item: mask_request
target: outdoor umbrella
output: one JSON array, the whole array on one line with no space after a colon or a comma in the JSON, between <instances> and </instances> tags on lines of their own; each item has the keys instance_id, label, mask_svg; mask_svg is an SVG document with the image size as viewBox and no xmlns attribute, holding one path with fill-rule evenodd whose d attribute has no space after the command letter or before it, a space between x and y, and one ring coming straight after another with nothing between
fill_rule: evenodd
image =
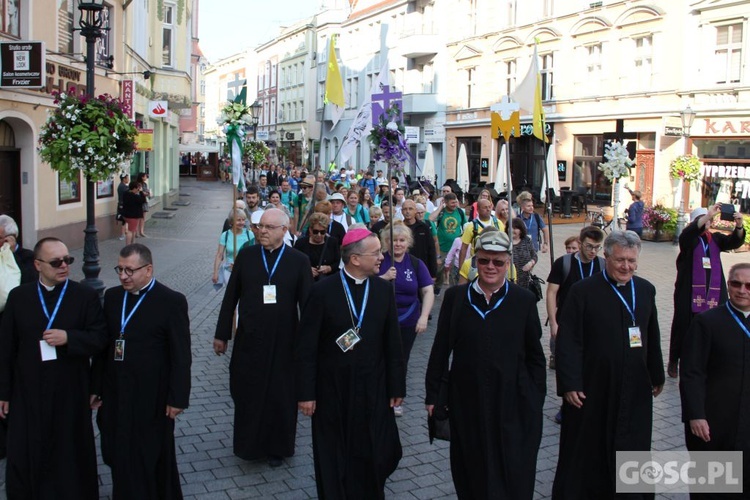
<instances>
[{"instance_id":1,"label":"outdoor umbrella","mask_svg":"<svg viewBox=\"0 0 750 500\"><path fill-rule=\"evenodd\" d=\"M549 187L553 189L557 195L560 193L559 179L557 173L557 162L556 153L554 145L554 138L548 150L546 165L547 171L542 180L542 187L540 196L542 202L546 202L546 196L548 191L547 180L549 178Z\"/></svg>"},{"instance_id":2,"label":"outdoor umbrella","mask_svg":"<svg viewBox=\"0 0 750 500\"><path fill-rule=\"evenodd\" d=\"M464 193L467 193L469 189L469 173L468 158L465 145L461 144L458 157L457 164L456 182Z\"/></svg>"},{"instance_id":3,"label":"outdoor umbrella","mask_svg":"<svg viewBox=\"0 0 750 500\"><path fill-rule=\"evenodd\" d=\"M512 190L512 179L508 179L507 158L507 152L506 145L503 144L500 151L494 185L495 189L498 193L506 192L509 197Z\"/></svg>"}]
</instances>

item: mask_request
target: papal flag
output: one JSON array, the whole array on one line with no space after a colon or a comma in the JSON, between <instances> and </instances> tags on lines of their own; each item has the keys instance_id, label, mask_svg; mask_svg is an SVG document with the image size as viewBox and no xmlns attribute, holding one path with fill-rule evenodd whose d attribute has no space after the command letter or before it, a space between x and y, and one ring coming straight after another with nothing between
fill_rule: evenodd
<instances>
[{"instance_id":1,"label":"papal flag","mask_svg":"<svg viewBox=\"0 0 750 500\"><path fill-rule=\"evenodd\" d=\"M332 112L332 129L334 128L343 114L345 106L345 101L343 81L336 56L335 47L336 38L334 34L329 41L328 57L324 99L325 104L331 106Z\"/></svg>"},{"instance_id":2,"label":"papal flag","mask_svg":"<svg viewBox=\"0 0 750 500\"><path fill-rule=\"evenodd\" d=\"M537 45L535 43L534 51L529 70L527 74L510 95L513 100L519 103L520 107L527 112L531 112L533 121L533 135L542 140L548 143L548 139L545 134L545 120L542 102L541 74L539 69Z\"/></svg>"},{"instance_id":3,"label":"papal flag","mask_svg":"<svg viewBox=\"0 0 750 500\"><path fill-rule=\"evenodd\" d=\"M383 86L388 84L389 69L387 57L369 93L365 98L363 103L360 107L358 113L353 122L342 143L339 154L340 162L343 165L355 152L363 137L368 136L372 128L372 95L381 92Z\"/></svg>"}]
</instances>

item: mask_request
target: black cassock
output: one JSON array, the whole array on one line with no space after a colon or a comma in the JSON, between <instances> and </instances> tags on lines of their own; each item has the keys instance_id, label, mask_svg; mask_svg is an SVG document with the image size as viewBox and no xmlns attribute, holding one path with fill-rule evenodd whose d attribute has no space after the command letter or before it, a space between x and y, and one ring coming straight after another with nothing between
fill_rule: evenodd
<instances>
[{"instance_id":1,"label":"black cassock","mask_svg":"<svg viewBox=\"0 0 750 500\"><path fill-rule=\"evenodd\" d=\"M675 363L680 358L682 339L690 326L692 320L695 315L692 311L693 257L694 251L699 244L699 240L704 228L698 228L696 220L684 228L679 238L680 252L676 260L677 271L673 298L674 306L674 314L671 327L669 359L670 363ZM744 240L744 232L735 230L729 235L718 232L712 233L712 237L721 251L726 251L740 247ZM721 286L719 303L723 304L728 298L725 278L722 270L717 270L721 275ZM709 273L707 273L706 283L710 283Z\"/></svg>"},{"instance_id":2,"label":"black cassock","mask_svg":"<svg viewBox=\"0 0 750 500\"><path fill-rule=\"evenodd\" d=\"M360 498L382 498L385 481L398 465L402 452L398 431L389 399L405 396L405 368L393 287L381 278L371 277L369 296L360 333L362 340L347 352L342 352L335 340L353 326L340 273L315 284L303 312L295 351L298 401L316 401L316 409L312 418L313 448L318 496L327 499ZM347 277L355 305L359 310L363 301L365 284L356 285L352 279Z\"/></svg>"},{"instance_id":3,"label":"black cassock","mask_svg":"<svg viewBox=\"0 0 750 500\"><path fill-rule=\"evenodd\" d=\"M665 379L655 301L655 288L647 281L635 276L626 287L619 287L628 304L632 308L631 285L635 283L636 301L636 323L641 332L642 347L631 347L628 328L632 326L632 318L603 273L575 283L571 288L560 315L556 349L556 370L558 395L573 391L582 391L586 397L580 410L564 402L558 464L553 489L553 498L574 500L612 498L615 494L615 451L647 451L651 449L653 387L663 385Z\"/></svg>"},{"instance_id":4,"label":"black cassock","mask_svg":"<svg viewBox=\"0 0 750 500\"><path fill-rule=\"evenodd\" d=\"M468 301L467 293L468 284L448 289L441 308L437 330L426 374L426 404L437 404L441 380L451 354L453 358L449 374L448 404L450 415L451 440L450 445L451 470L458 498L471 499L531 499L534 494L537 455L542 433L542 412L546 389L545 359L540 341L542 331L534 297L531 293L513 284L509 284L508 293L502 304L483 320ZM487 304L484 296L470 288L471 302L483 312L490 310L506 293L502 287Z\"/></svg>"},{"instance_id":5,"label":"black cassock","mask_svg":"<svg viewBox=\"0 0 750 500\"><path fill-rule=\"evenodd\" d=\"M743 474L746 493L750 490L747 485L750 477L750 398L750 340L733 318L725 304L696 316L684 338L680 376L680 388L683 405L683 421L686 425L685 438L688 451L742 451L744 458ZM706 419L709 425L710 441L706 443L692 434L688 422L693 419ZM735 310L737 316L750 331L750 321L740 312ZM733 498L733 495L716 495L716 498ZM707 495L700 498L711 498Z\"/></svg>"},{"instance_id":6,"label":"black cassock","mask_svg":"<svg viewBox=\"0 0 750 500\"><path fill-rule=\"evenodd\" d=\"M68 345L56 348L57 360L42 362L40 344L47 322L37 291L37 282L20 285L10 293L0 329L0 400L9 401L6 490L9 498L64 499L78 500L98 498L97 464L89 398L90 380L90 357L99 353L106 345L106 328L98 294L90 288L68 279L68 287L51 328L67 330ZM63 286L59 285L49 293L42 286L42 292L48 311L52 315Z\"/></svg>"},{"instance_id":7,"label":"black cassock","mask_svg":"<svg viewBox=\"0 0 750 500\"><path fill-rule=\"evenodd\" d=\"M228 341L231 337L234 310L239 300L239 320L230 365L230 392L235 404L234 431L234 454L247 461L270 456L290 457L294 454L297 417L297 400L295 395L293 350L299 315L298 309L304 302L312 284L309 257L287 245L270 283L276 286L276 304L264 304L263 291L269 280L260 251L265 252L269 271L273 269L281 249L269 252L259 245L243 249L238 253L224 297L217 324L215 338Z\"/></svg>"},{"instance_id":8,"label":"black cassock","mask_svg":"<svg viewBox=\"0 0 750 500\"><path fill-rule=\"evenodd\" d=\"M177 499L182 498L174 441L174 421L165 415L167 405L183 409L188 407L190 391L191 343L187 301L183 295L155 281L153 288L147 293L124 329L125 350L122 361L115 361L115 342L120 336L124 289L117 287L106 290L104 308L109 337L107 348L96 360L92 372L92 393L102 396L102 404L97 415L97 422L100 429L103 461L112 468L114 499ZM125 312L126 319L141 296L128 293Z\"/></svg>"}]
</instances>

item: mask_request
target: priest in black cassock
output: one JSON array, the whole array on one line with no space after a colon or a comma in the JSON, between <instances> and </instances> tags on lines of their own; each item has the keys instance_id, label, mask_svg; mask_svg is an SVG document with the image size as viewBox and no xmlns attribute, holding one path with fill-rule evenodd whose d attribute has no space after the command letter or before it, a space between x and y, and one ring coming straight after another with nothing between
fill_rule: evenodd
<instances>
[{"instance_id":1,"label":"priest in black cassock","mask_svg":"<svg viewBox=\"0 0 750 500\"><path fill-rule=\"evenodd\" d=\"M389 283L377 277L382 256L378 237L366 229L353 229L348 232L343 242L342 255L345 265L341 272L315 284L303 311L295 354L299 409L305 416L312 416L313 449L318 496L327 499L383 499L385 481L398 465L403 453L392 407L400 405L405 393L405 367L394 292Z\"/></svg>"},{"instance_id":2,"label":"priest in black cassock","mask_svg":"<svg viewBox=\"0 0 750 500\"><path fill-rule=\"evenodd\" d=\"M687 331L695 315L723 304L727 299L727 290L720 256L721 252L738 248L743 244L745 237L742 215L738 212L734 213L735 227L731 235L709 231L713 219L721 210L721 204L717 203L707 208L696 208L691 215L692 221L681 233L679 239L680 252L676 260L677 271L674 294L674 315L671 329L668 374L672 377L677 377L683 337Z\"/></svg>"},{"instance_id":3,"label":"priest in black cassock","mask_svg":"<svg viewBox=\"0 0 750 500\"><path fill-rule=\"evenodd\" d=\"M181 499L182 495L176 459L174 436L175 417L188 407L191 383L191 349L188 307L185 296L168 288L154 279L152 254L146 246L135 243L121 249L116 269L121 285L107 290L104 300L104 309L109 337L107 348L95 360L92 370L92 407L98 408L97 422L101 432L101 445L103 460L112 470L114 499Z\"/></svg>"},{"instance_id":4,"label":"priest in black cassock","mask_svg":"<svg viewBox=\"0 0 750 500\"><path fill-rule=\"evenodd\" d=\"M683 420L685 424L685 438L688 451L742 451L743 455L744 499L750 490L750 397L750 264L746 262L735 265L730 269L728 283L729 300L721 306L696 316L684 338L680 371L680 388L683 405ZM702 495L699 498L733 498L733 495L718 494L714 496Z\"/></svg>"},{"instance_id":5,"label":"priest in black cassock","mask_svg":"<svg viewBox=\"0 0 750 500\"><path fill-rule=\"evenodd\" d=\"M243 249L238 253L223 300L215 333L214 350L219 355L225 353L232 333L234 311L239 301L239 318L230 367L230 391L235 407L234 430L234 454L247 461L266 457L272 467L281 466L282 458L294 455L297 418L293 353L300 308L307 296L313 281L308 256L282 243L289 224L289 217L279 209L268 209L263 213L258 229L258 239L260 244Z\"/></svg>"},{"instance_id":6,"label":"priest in black cassock","mask_svg":"<svg viewBox=\"0 0 750 500\"><path fill-rule=\"evenodd\" d=\"M452 361L448 377L448 403L451 440L450 451L451 472L458 497L462 499L502 499L513 500L532 499L534 494L537 456L542 434L542 412L546 389L545 359L540 339L542 332L535 297L527 290L509 282L505 277L511 260L509 252L510 242L505 232L482 232L476 242L478 278L474 282L448 289L441 309L435 338L426 373L426 402L428 414L432 414L440 393L442 380L452 354Z\"/></svg>"},{"instance_id":7,"label":"priest in black cassock","mask_svg":"<svg viewBox=\"0 0 750 500\"><path fill-rule=\"evenodd\" d=\"M617 451L649 451L651 447L652 423L652 399L660 394L665 380L655 297L655 288L651 283L635 275L641 246L640 238L633 231L613 231L604 241L605 270L571 286L559 317L556 353L558 395L564 398L559 456L552 494L552 499L595 500L615 497L615 459ZM644 494L641 498L653 498L653 494Z\"/></svg>"},{"instance_id":8,"label":"priest in black cassock","mask_svg":"<svg viewBox=\"0 0 750 500\"><path fill-rule=\"evenodd\" d=\"M57 238L43 238L34 248L35 266L39 274L39 281L20 285L10 292L0 328L0 417L8 420L6 489L8 498L63 499L77 500L98 499L98 483L95 444L89 403L90 357L99 353L106 345L106 329L99 297L95 290L67 279L73 260L65 244Z\"/></svg>"}]
</instances>

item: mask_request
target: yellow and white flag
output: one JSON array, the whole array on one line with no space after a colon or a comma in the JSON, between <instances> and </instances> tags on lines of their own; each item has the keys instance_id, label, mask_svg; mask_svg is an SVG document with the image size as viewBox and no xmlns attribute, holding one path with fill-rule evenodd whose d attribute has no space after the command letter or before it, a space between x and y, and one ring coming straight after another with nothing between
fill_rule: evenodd
<instances>
[{"instance_id":1,"label":"yellow and white flag","mask_svg":"<svg viewBox=\"0 0 750 500\"><path fill-rule=\"evenodd\" d=\"M345 99L343 81L336 56L335 47L336 36L332 36L329 43L324 99L324 103L331 106L332 110L332 129L334 128L343 114L345 107Z\"/></svg>"},{"instance_id":2,"label":"yellow and white flag","mask_svg":"<svg viewBox=\"0 0 750 500\"><path fill-rule=\"evenodd\" d=\"M527 112L532 114L533 132L534 136L546 142L549 142L545 132L545 118L542 103L541 74L539 69L537 45L535 43L534 51L528 73L515 89L510 95L513 100L519 103L520 107Z\"/></svg>"}]
</instances>

